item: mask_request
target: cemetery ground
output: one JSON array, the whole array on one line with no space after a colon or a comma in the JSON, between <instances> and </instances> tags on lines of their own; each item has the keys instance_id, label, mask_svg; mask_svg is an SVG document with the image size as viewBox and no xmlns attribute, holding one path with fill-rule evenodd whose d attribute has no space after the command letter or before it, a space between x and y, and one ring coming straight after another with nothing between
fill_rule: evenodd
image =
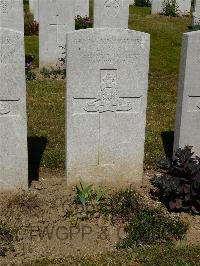
<instances>
[{"instance_id":1,"label":"cemetery ground","mask_svg":"<svg viewBox=\"0 0 200 266\"><path fill-rule=\"evenodd\" d=\"M39 181L34 179L28 192L4 194L0 197L0 212L2 219L0 226L0 265L50 265L199 265L200 257L200 218L186 213L177 214L169 213L164 205L150 198L149 190L152 188L148 180L155 174L159 172L155 164L156 159L172 155L173 133L175 121L175 112L180 50L182 33L187 31L191 23L191 17L175 18L169 18L157 16L150 16L149 8L131 8L129 28L151 33L151 44L148 101L146 136L145 150L144 179L143 183L121 192L116 188L100 191L96 188L88 188L92 195L86 206L82 203L76 191L68 188L64 176L64 81L61 77L46 78L39 74L38 67L38 36L25 37L26 53L35 55L35 67L34 71L37 75L37 80L27 81L29 164L30 175L37 176L38 172L40 177ZM130 215L135 211L134 222L138 229L134 232L136 245L131 246L126 243L125 248L115 247L124 237L124 224L132 225ZM189 227L185 238L181 240L187 230L187 223ZM131 234L131 226L128 234ZM144 226L140 223L142 219ZM98 197L100 202L96 202Z\"/></svg>"}]
</instances>

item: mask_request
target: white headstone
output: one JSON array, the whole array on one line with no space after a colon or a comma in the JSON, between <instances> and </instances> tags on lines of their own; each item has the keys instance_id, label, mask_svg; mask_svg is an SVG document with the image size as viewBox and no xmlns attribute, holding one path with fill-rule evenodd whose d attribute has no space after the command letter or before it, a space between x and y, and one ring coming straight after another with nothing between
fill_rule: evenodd
<instances>
[{"instance_id":1,"label":"white headstone","mask_svg":"<svg viewBox=\"0 0 200 266\"><path fill-rule=\"evenodd\" d=\"M94 0L94 28L102 28L106 27L115 28L128 28L129 10L130 0Z\"/></svg>"},{"instance_id":2,"label":"white headstone","mask_svg":"<svg viewBox=\"0 0 200 266\"><path fill-rule=\"evenodd\" d=\"M152 0L151 7L151 14L157 14L162 12L162 8L163 0Z\"/></svg>"},{"instance_id":3,"label":"white headstone","mask_svg":"<svg viewBox=\"0 0 200 266\"><path fill-rule=\"evenodd\" d=\"M29 9L31 13L33 13L34 5L34 0L29 0Z\"/></svg>"},{"instance_id":4,"label":"white headstone","mask_svg":"<svg viewBox=\"0 0 200 266\"><path fill-rule=\"evenodd\" d=\"M74 0L76 1L75 12L75 16L79 16L78 15L82 17L87 17L85 16L89 17L89 0Z\"/></svg>"},{"instance_id":5,"label":"white headstone","mask_svg":"<svg viewBox=\"0 0 200 266\"><path fill-rule=\"evenodd\" d=\"M194 147L194 151L200 156L200 31L196 31L192 32L183 34L182 49L180 69L180 73L179 86L177 106L175 138L174 148L175 152L179 147L183 148L184 146L189 145Z\"/></svg>"},{"instance_id":6,"label":"white headstone","mask_svg":"<svg viewBox=\"0 0 200 266\"><path fill-rule=\"evenodd\" d=\"M65 52L66 38L66 33L75 29L75 14L74 10L75 6L74 4L74 0L40 0L39 3L39 22L40 20L39 27L39 60L40 68L43 67L54 66L59 63L59 59L65 56L63 53Z\"/></svg>"},{"instance_id":7,"label":"white headstone","mask_svg":"<svg viewBox=\"0 0 200 266\"><path fill-rule=\"evenodd\" d=\"M143 171L144 142L145 138L146 105L147 97L149 55L149 35L145 33L123 29L115 29L103 28L101 29L91 29L76 31L67 34L67 90L66 97L67 101L66 116L66 157L67 177L68 183L72 184L78 182L80 178L85 181L92 182L102 182L123 183L141 180Z\"/></svg>"},{"instance_id":8,"label":"white headstone","mask_svg":"<svg viewBox=\"0 0 200 266\"><path fill-rule=\"evenodd\" d=\"M28 186L28 170L27 147L27 130L26 107L26 96L25 73L24 37L23 8L23 0L1 0L0 3L0 189L27 188Z\"/></svg>"},{"instance_id":9,"label":"white headstone","mask_svg":"<svg viewBox=\"0 0 200 266\"><path fill-rule=\"evenodd\" d=\"M191 7L191 0L177 0L177 4L181 15L188 15L190 13Z\"/></svg>"},{"instance_id":10,"label":"white headstone","mask_svg":"<svg viewBox=\"0 0 200 266\"><path fill-rule=\"evenodd\" d=\"M195 26L196 25L200 25L200 0L196 0L195 5L195 12L193 14L193 25Z\"/></svg>"},{"instance_id":11,"label":"white headstone","mask_svg":"<svg viewBox=\"0 0 200 266\"><path fill-rule=\"evenodd\" d=\"M38 22L39 22L39 5L39 0L34 0L33 1L33 10L34 20ZM42 1L44 0L40 0L41 1Z\"/></svg>"}]
</instances>

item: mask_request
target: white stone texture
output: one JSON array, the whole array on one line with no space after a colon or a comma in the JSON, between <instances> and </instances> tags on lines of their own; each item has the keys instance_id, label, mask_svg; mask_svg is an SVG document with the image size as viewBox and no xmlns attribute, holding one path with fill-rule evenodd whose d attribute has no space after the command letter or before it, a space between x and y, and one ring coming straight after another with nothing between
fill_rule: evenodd
<instances>
[{"instance_id":1,"label":"white stone texture","mask_svg":"<svg viewBox=\"0 0 200 266\"><path fill-rule=\"evenodd\" d=\"M180 67L179 87L177 104L176 119L175 139L174 148L174 152L180 147L182 148L187 145L193 146L196 154L200 155L200 91L200 31L191 32L183 34L182 49Z\"/></svg>"},{"instance_id":2,"label":"white stone texture","mask_svg":"<svg viewBox=\"0 0 200 266\"><path fill-rule=\"evenodd\" d=\"M85 16L89 17L89 0L76 0L75 12L75 16L79 16L78 15L82 17L86 17Z\"/></svg>"},{"instance_id":3,"label":"white stone texture","mask_svg":"<svg viewBox=\"0 0 200 266\"><path fill-rule=\"evenodd\" d=\"M195 26L196 25L200 25L200 0L196 0L195 5L195 10L193 14L193 25Z\"/></svg>"},{"instance_id":4,"label":"white stone texture","mask_svg":"<svg viewBox=\"0 0 200 266\"><path fill-rule=\"evenodd\" d=\"M40 68L43 67L56 66L59 62L59 58L65 57L66 33L75 29L75 9L74 0L40 0L39 3L39 53L39 62Z\"/></svg>"},{"instance_id":5,"label":"white stone texture","mask_svg":"<svg viewBox=\"0 0 200 266\"><path fill-rule=\"evenodd\" d=\"M39 4L39 0L33 0L33 10L34 20L38 22L39 22ZM48 10L48 5L46 7ZM40 0L40 1L44 1L45 0Z\"/></svg>"},{"instance_id":6,"label":"white stone texture","mask_svg":"<svg viewBox=\"0 0 200 266\"><path fill-rule=\"evenodd\" d=\"M163 0L152 0L151 9L151 14L153 15L154 14L158 14L162 12L162 6Z\"/></svg>"},{"instance_id":7,"label":"white stone texture","mask_svg":"<svg viewBox=\"0 0 200 266\"><path fill-rule=\"evenodd\" d=\"M0 3L0 189L2 190L7 189L28 188L28 173L27 138L26 98L25 71L24 39L23 6L23 0L1 0Z\"/></svg>"},{"instance_id":8,"label":"white stone texture","mask_svg":"<svg viewBox=\"0 0 200 266\"><path fill-rule=\"evenodd\" d=\"M114 28L128 28L129 10L130 0L94 0L94 28L103 28L107 27Z\"/></svg>"},{"instance_id":9,"label":"white stone texture","mask_svg":"<svg viewBox=\"0 0 200 266\"><path fill-rule=\"evenodd\" d=\"M97 183L105 182L115 184L141 181L143 172L143 164L147 98L149 53L150 39L149 34L125 29L117 29L104 28L100 29L91 29L76 31L67 34L67 80L66 99L67 103L66 108L66 158L67 180L70 185L78 182L80 178L84 181L88 182Z\"/></svg>"},{"instance_id":10,"label":"white stone texture","mask_svg":"<svg viewBox=\"0 0 200 266\"><path fill-rule=\"evenodd\" d=\"M34 5L34 0L29 0L29 9L31 13L33 13Z\"/></svg>"}]
</instances>

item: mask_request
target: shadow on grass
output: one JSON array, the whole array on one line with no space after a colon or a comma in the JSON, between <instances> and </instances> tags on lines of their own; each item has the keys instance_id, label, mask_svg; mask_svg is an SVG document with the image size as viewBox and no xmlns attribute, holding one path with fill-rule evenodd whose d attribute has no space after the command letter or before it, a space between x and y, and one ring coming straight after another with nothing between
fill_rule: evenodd
<instances>
[{"instance_id":1,"label":"shadow on grass","mask_svg":"<svg viewBox=\"0 0 200 266\"><path fill-rule=\"evenodd\" d=\"M174 131L164 131L166 132L161 132L161 136L163 144L164 150L165 150L165 154L167 158L172 158L173 154L173 150L174 138Z\"/></svg>"},{"instance_id":2,"label":"shadow on grass","mask_svg":"<svg viewBox=\"0 0 200 266\"><path fill-rule=\"evenodd\" d=\"M28 137L28 168L29 186L30 186L33 180L38 180L39 178L39 171L40 165L44 151L46 147L47 143L47 138L43 137Z\"/></svg>"}]
</instances>

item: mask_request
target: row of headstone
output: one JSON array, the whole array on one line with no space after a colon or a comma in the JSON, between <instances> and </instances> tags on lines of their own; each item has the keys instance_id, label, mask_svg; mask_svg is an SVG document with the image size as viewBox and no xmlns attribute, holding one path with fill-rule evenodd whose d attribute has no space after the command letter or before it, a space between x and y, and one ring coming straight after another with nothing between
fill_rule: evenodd
<instances>
[{"instance_id":1,"label":"row of headstone","mask_svg":"<svg viewBox=\"0 0 200 266\"><path fill-rule=\"evenodd\" d=\"M190 13L191 7L191 0L176 0L176 2L178 9L178 13L181 15L188 15ZM151 13L154 14L158 14L163 12L163 8L165 4L166 2L167 4L167 0L152 0L151 7Z\"/></svg>"},{"instance_id":2,"label":"row of headstone","mask_svg":"<svg viewBox=\"0 0 200 266\"><path fill-rule=\"evenodd\" d=\"M67 54L66 58L67 70L66 93L66 159L67 179L69 184L77 183L80 179L90 182L109 182L113 184L128 183L136 181L141 181L143 172L144 145L145 135L148 77L150 38L149 34L121 28L114 29L109 27L67 32L66 45ZM6 0L0 3L0 41L1 45L0 54L0 77L1 83L0 102L0 189L17 188L28 188L27 133L26 102L26 94L24 65L23 0ZM177 111L177 117L174 149L188 145L192 145L196 153L200 156L200 122L199 118L200 108L199 74L200 70L200 31L184 34L181 59L181 65ZM64 0L59 0L65 13ZM47 1L49 6L50 0L42 0Z\"/></svg>"},{"instance_id":3,"label":"row of headstone","mask_svg":"<svg viewBox=\"0 0 200 266\"><path fill-rule=\"evenodd\" d=\"M74 0L40 0L39 4L39 62L40 68L45 67L54 66L59 64L59 58L63 58L65 53L66 40L65 37L66 33L75 30L75 23L74 19L75 13L75 8L78 2L74 2ZM117 28L128 28L129 9L129 5L131 2L131 0L94 0L94 28L102 28L106 27ZM86 1L80 0L82 4Z\"/></svg>"},{"instance_id":4,"label":"row of headstone","mask_svg":"<svg viewBox=\"0 0 200 266\"><path fill-rule=\"evenodd\" d=\"M25 66L24 41L23 0L5 0L0 2L0 189L18 188L28 188L28 170L27 147L27 131L26 102Z\"/></svg>"},{"instance_id":5,"label":"row of headstone","mask_svg":"<svg viewBox=\"0 0 200 266\"><path fill-rule=\"evenodd\" d=\"M89 0L74 0L75 6L75 16L88 17L89 17ZM29 6L30 10L33 14L34 16L34 20L38 22L39 22L39 10L40 12L39 2L42 2L42 0L29 0ZM48 6L46 6L46 9L48 9ZM66 0L66 5L67 3L67 1L69 0Z\"/></svg>"}]
</instances>

